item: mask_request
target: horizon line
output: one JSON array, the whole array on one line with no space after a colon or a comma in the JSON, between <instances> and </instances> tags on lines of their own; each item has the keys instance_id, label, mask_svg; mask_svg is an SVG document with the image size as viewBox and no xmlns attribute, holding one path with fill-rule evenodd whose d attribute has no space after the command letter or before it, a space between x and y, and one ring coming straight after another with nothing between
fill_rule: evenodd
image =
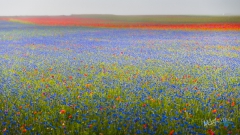
<instances>
[{"instance_id":1,"label":"horizon line","mask_svg":"<svg viewBox=\"0 0 240 135\"><path fill-rule=\"evenodd\" d=\"M208 17L215 16L220 17L227 16L225 17L230 16L240 16L240 13L239 15L237 14L213 14L215 15L211 14L194 14L196 15L190 14L70 14L66 15L62 14L64 15L58 14L60 15L0 15L0 17L30 17L37 16L35 17L47 16L51 17L52 16L82 16L80 15L85 16L83 15L101 16L105 15L106 16L210 16Z\"/></svg>"}]
</instances>

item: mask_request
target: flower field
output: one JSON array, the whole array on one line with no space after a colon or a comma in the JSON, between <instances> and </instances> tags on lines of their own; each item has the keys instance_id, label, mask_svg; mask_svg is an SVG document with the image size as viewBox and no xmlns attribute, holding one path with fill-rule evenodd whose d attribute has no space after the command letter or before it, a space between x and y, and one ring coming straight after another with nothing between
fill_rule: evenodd
<instances>
[{"instance_id":1,"label":"flower field","mask_svg":"<svg viewBox=\"0 0 240 135\"><path fill-rule=\"evenodd\" d=\"M240 31L214 31L173 29L169 30L141 29L120 29L92 27L46 26L27 24L2 20L0 24L0 126L1 134L8 135L20 134L39 135L55 134L60 135L136 135L140 134L161 135L215 135L240 134Z\"/></svg>"},{"instance_id":2,"label":"flower field","mask_svg":"<svg viewBox=\"0 0 240 135\"><path fill-rule=\"evenodd\" d=\"M8 17L1 19L13 22L18 22L28 24L35 24L45 26L72 26L91 27L100 28L131 29L166 30L177 30L192 31L190 30L207 31L211 30L218 31L240 31L240 17L230 17L224 18L218 17L214 18L206 17L171 17L165 16L147 17L147 18L143 16L130 18L125 16L122 17L118 16L114 17L108 16L97 17L91 16L84 16L80 17L76 16L77 17L71 16L64 16L62 17L57 16L53 17Z\"/></svg>"}]
</instances>

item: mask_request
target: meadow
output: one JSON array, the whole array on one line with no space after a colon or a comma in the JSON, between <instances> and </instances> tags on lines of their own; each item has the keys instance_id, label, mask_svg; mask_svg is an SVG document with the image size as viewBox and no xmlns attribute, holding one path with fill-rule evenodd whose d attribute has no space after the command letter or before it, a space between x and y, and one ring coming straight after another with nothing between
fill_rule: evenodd
<instances>
[{"instance_id":1,"label":"meadow","mask_svg":"<svg viewBox=\"0 0 240 135\"><path fill-rule=\"evenodd\" d=\"M1 20L0 25L0 126L1 134L8 135L18 134L41 135L53 134L60 135L136 135L140 134L159 135L215 135L240 134L240 46L240 31L172 30L136 29L60 26L44 26L20 23L16 21Z\"/></svg>"}]
</instances>

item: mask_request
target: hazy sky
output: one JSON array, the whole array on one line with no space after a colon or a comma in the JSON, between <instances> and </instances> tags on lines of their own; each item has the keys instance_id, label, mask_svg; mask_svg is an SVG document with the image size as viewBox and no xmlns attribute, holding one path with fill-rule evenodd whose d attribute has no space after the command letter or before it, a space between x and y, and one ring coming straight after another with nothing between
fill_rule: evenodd
<instances>
[{"instance_id":1,"label":"hazy sky","mask_svg":"<svg viewBox=\"0 0 240 135\"><path fill-rule=\"evenodd\" d=\"M192 15L196 14L201 15L221 15L225 14L229 15L240 15L240 0L0 0L0 16L13 15L59 15L82 14L105 14L128 15L148 14L171 15Z\"/></svg>"}]
</instances>

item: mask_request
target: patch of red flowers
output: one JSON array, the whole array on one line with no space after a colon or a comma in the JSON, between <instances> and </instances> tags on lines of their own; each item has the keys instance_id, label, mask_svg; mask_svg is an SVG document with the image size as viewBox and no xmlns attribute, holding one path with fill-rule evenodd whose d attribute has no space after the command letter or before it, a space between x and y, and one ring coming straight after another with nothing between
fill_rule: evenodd
<instances>
[{"instance_id":1,"label":"patch of red flowers","mask_svg":"<svg viewBox=\"0 0 240 135\"><path fill-rule=\"evenodd\" d=\"M96 18L86 18L70 16L71 17L22 17L8 18L4 18L5 20L9 20L13 19L18 21L21 22L26 22L35 24L39 25L54 26L74 26L93 27L97 27L116 28L128 28L147 29L151 29L172 30L240 30L240 24L238 23L210 23L190 24L164 24L156 23L136 22L119 22L107 20Z\"/></svg>"}]
</instances>

